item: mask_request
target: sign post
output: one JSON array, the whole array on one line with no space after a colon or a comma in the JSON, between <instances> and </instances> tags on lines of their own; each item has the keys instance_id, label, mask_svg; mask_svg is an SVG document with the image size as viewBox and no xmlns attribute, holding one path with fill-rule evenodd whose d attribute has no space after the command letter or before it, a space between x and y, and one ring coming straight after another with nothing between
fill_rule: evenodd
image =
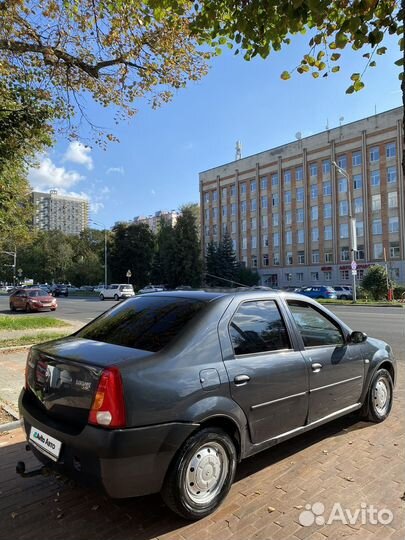
<instances>
[{"instance_id":1,"label":"sign post","mask_svg":"<svg viewBox=\"0 0 405 540\"><path fill-rule=\"evenodd\" d=\"M131 270L128 269L126 273L127 281L129 285L129 281L132 276L132 274Z\"/></svg>"}]
</instances>

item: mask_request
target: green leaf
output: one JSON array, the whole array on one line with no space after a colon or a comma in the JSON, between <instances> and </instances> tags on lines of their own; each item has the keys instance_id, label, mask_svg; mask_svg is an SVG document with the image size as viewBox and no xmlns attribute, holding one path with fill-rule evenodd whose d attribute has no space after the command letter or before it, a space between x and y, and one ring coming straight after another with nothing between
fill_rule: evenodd
<instances>
[{"instance_id":1,"label":"green leaf","mask_svg":"<svg viewBox=\"0 0 405 540\"><path fill-rule=\"evenodd\" d=\"M398 66L403 66L404 64L404 60L405 59L401 58L393 63Z\"/></svg>"},{"instance_id":2,"label":"green leaf","mask_svg":"<svg viewBox=\"0 0 405 540\"><path fill-rule=\"evenodd\" d=\"M291 74L287 71L283 71L281 75L280 76L282 80L287 80L291 78Z\"/></svg>"},{"instance_id":3,"label":"green leaf","mask_svg":"<svg viewBox=\"0 0 405 540\"><path fill-rule=\"evenodd\" d=\"M331 56L331 60L333 61L337 61L341 56L341 54L339 53L333 53Z\"/></svg>"},{"instance_id":4,"label":"green leaf","mask_svg":"<svg viewBox=\"0 0 405 540\"><path fill-rule=\"evenodd\" d=\"M323 71L326 67L326 64L323 62L318 62L318 65L317 66L319 71Z\"/></svg>"},{"instance_id":5,"label":"green leaf","mask_svg":"<svg viewBox=\"0 0 405 540\"><path fill-rule=\"evenodd\" d=\"M340 72L340 66L336 66L332 67L331 71L334 73L338 72L339 70Z\"/></svg>"},{"instance_id":6,"label":"green leaf","mask_svg":"<svg viewBox=\"0 0 405 540\"><path fill-rule=\"evenodd\" d=\"M376 50L377 55L382 55L386 53L387 49L386 47L381 47Z\"/></svg>"},{"instance_id":7,"label":"green leaf","mask_svg":"<svg viewBox=\"0 0 405 540\"><path fill-rule=\"evenodd\" d=\"M360 80L360 73L353 73L350 78L352 81L356 81Z\"/></svg>"},{"instance_id":8,"label":"green leaf","mask_svg":"<svg viewBox=\"0 0 405 540\"><path fill-rule=\"evenodd\" d=\"M319 51L317 57L317 61L319 61L325 56L325 52L323 51Z\"/></svg>"},{"instance_id":9,"label":"green leaf","mask_svg":"<svg viewBox=\"0 0 405 540\"><path fill-rule=\"evenodd\" d=\"M354 86L352 85L347 88L345 93L347 94L351 94L354 93Z\"/></svg>"},{"instance_id":10,"label":"green leaf","mask_svg":"<svg viewBox=\"0 0 405 540\"><path fill-rule=\"evenodd\" d=\"M371 61L369 65L371 67L376 67L376 62L375 61Z\"/></svg>"},{"instance_id":11,"label":"green leaf","mask_svg":"<svg viewBox=\"0 0 405 540\"><path fill-rule=\"evenodd\" d=\"M316 79L317 78L319 78L319 72L312 72L312 77Z\"/></svg>"},{"instance_id":12,"label":"green leaf","mask_svg":"<svg viewBox=\"0 0 405 540\"><path fill-rule=\"evenodd\" d=\"M362 55L364 56L363 57L368 59L369 57L370 59L370 53L366 53Z\"/></svg>"},{"instance_id":13,"label":"green leaf","mask_svg":"<svg viewBox=\"0 0 405 540\"><path fill-rule=\"evenodd\" d=\"M363 86L365 86L363 82L359 80L357 80L354 84L353 86L355 91L359 91L365 87Z\"/></svg>"},{"instance_id":14,"label":"green leaf","mask_svg":"<svg viewBox=\"0 0 405 540\"><path fill-rule=\"evenodd\" d=\"M220 47L216 47L215 49L215 53L218 57L219 56L222 54L222 49Z\"/></svg>"}]
</instances>

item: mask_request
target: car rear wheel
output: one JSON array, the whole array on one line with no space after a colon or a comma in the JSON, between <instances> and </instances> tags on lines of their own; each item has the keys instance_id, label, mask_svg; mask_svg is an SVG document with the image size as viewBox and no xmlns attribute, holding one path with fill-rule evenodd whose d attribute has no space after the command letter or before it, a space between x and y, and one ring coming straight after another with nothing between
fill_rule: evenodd
<instances>
[{"instance_id":1,"label":"car rear wheel","mask_svg":"<svg viewBox=\"0 0 405 540\"><path fill-rule=\"evenodd\" d=\"M103 294L100 294L100 299L102 302L105 298Z\"/></svg>"},{"instance_id":2,"label":"car rear wheel","mask_svg":"<svg viewBox=\"0 0 405 540\"><path fill-rule=\"evenodd\" d=\"M368 411L367 419L377 423L384 421L390 413L392 407L393 395L393 382L390 373L385 369L380 369L375 374L370 386L367 399Z\"/></svg>"},{"instance_id":3,"label":"car rear wheel","mask_svg":"<svg viewBox=\"0 0 405 540\"><path fill-rule=\"evenodd\" d=\"M15 306L12 304L10 304L10 311L15 312L16 310Z\"/></svg>"},{"instance_id":4,"label":"car rear wheel","mask_svg":"<svg viewBox=\"0 0 405 540\"><path fill-rule=\"evenodd\" d=\"M348 296L346 295L341 295L340 299L341 298L343 300L348 300Z\"/></svg>"},{"instance_id":5,"label":"car rear wheel","mask_svg":"<svg viewBox=\"0 0 405 540\"><path fill-rule=\"evenodd\" d=\"M114 300L118 301L119 299L119 297L116 293L114 296Z\"/></svg>"},{"instance_id":6,"label":"car rear wheel","mask_svg":"<svg viewBox=\"0 0 405 540\"><path fill-rule=\"evenodd\" d=\"M231 438L221 429L213 427L203 429L190 437L181 448L170 467L166 477L162 491L162 498L169 508L184 518L190 520L198 520L212 513L221 503L229 491L234 478L237 460L235 445Z\"/></svg>"},{"instance_id":7,"label":"car rear wheel","mask_svg":"<svg viewBox=\"0 0 405 540\"><path fill-rule=\"evenodd\" d=\"M28 304L30 303L27 303L25 309L26 313L30 313L32 310L30 305Z\"/></svg>"}]
</instances>

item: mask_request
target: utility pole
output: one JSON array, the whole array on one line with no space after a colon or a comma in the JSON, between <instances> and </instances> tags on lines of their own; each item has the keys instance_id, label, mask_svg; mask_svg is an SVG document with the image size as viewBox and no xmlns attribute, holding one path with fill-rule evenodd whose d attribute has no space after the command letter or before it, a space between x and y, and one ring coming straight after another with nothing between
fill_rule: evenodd
<instances>
[{"instance_id":1,"label":"utility pole","mask_svg":"<svg viewBox=\"0 0 405 540\"><path fill-rule=\"evenodd\" d=\"M0 253L3 253L13 257L13 265L11 265L13 269L13 285L17 284L16 283L16 267L17 257L16 246L13 252L5 251L0 251Z\"/></svg>"}]
</instances>

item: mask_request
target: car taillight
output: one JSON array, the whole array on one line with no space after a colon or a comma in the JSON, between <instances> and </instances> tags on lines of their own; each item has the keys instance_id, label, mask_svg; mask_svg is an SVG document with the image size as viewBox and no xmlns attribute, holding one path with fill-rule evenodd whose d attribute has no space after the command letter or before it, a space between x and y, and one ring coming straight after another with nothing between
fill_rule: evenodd
<instances>
[{"instance_id":1,"label":"car taillight","mask_svg":"<svg viewBox=\"0 0 405 540\"><path fill-rule=\"evenodd\" d=\"M125 407L121 374L117 368L112 367L104 370L100 378L98 386L89 415L88 423L95 425L111 428L124 427L126 422Z\"/></svg>"}]
</instances>

